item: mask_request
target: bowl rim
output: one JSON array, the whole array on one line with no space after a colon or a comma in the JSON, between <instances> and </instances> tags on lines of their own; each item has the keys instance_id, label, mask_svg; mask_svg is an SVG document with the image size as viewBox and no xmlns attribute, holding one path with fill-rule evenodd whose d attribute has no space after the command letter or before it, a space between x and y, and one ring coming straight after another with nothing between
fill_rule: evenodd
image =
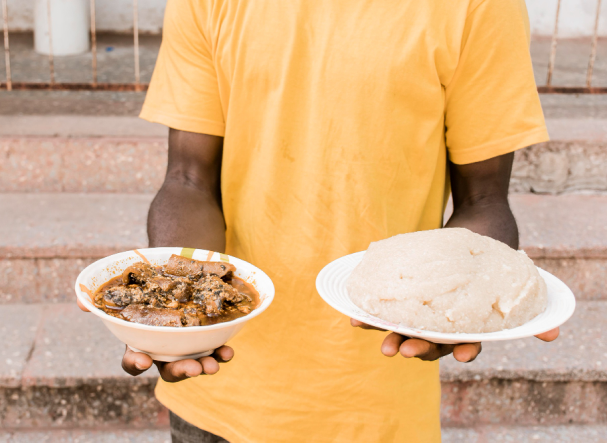
<instances>
[{"instance_id":1,"label":"bowl rim","mask_svg":"<svg viewBox=\"0 0 607 443\"><path fill-rule=\"evenodd\" d=\"M155 248L149 248L133 249L117 253L101 258L90 264L81 271L78 276L75 283L75 291L78 298L90 312L104 320L118 325L140 330L158 332L169 332L182 333L203 332L228 328L250 320L265 311L270 305L274 299L275 291L275 287L272 280L264 271L252 264L237 257L226 254L223 255L249 266L259 275L266 278L270 286L265 298L261 302L251 313L233 320L212 325L179 327L169 326L158 326L146 325L117 318L107 314L102 310L94 305L90 299L90 296L79 287L85 275L102 262L117 262L126 254L134 253L138 255L136 251L143 253L147 251L160 251L164 249L174 254L177 249L181 250L185 248L173 247L157 247ZM205 253L215 252L214 251L199 249L194 249L194 251L201 251ZM211 259L206 261L213 261L218 262L222 260ZM232 262L235 266L238 264Z\"/></svg>"}]
</instances>

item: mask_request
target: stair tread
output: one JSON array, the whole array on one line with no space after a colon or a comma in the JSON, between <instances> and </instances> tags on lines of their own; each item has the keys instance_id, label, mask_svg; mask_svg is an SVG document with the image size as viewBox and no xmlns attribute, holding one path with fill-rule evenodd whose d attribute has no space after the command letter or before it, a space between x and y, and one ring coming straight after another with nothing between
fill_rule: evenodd
<instances>
[{"instance_id":1,"label":"stair tread","mask_svg":"<svg viewBox=\"0 0 607 443\"><path fill-rule=\"evenodd\" d=\"M0 442L5 443L116 443L170 443L171 439L169 429L151 429L149 430L48 430L43 431L33 430L22 430L11 432L0 432Z\"/></svg>"},{"instance_id":2,"label":"stair tread","mask_svg":"<svg viewBox=\"0 0 607 443\"><path fill-rule=\"evenodd\" d=\"M32 194L8 193L0 195L0 207L10 210L10 217L0 218L0 258L38 258L67 257L82 258L101 257L117 252L146 246L145 228L147 211L153 196L148 194ZM513 194L509 197L521 232L521 246L532 258L607 258L607 195L592 195L570 194L557 196L524 194Z\"/></svg>"},{"instance_id":3,"label":"stair tread","mask_svg":"<svg viewBox=\"0 0 607 443\"><path fill-rule=\"evenodd\" d=\"M442 442L447 443L523 442L536 442L571 443L604 441L607 437L607 425L555 425L553 426L530 426L526 427L510 426L486 426L466 428L453 428L447 427L442 429ZM57 442L78 443L170 443L170 434L168 429L152 429L148 430L56 430L48 431L24 430L9 432L0 432L0 442L7 443L53 443Z\"/></svg>"},{"instance_id":4,"label":"stair tread","mask_svg":"<svg viewBox=\"0 0 607 443\"><path fill-rule=\"evenodd\" d=\"M71 257L79 258L102 257L113 253L143 246L147 243L145 229L147 210L153 196L146 194L29 194L9 193L0 195L0 207L10 211L10 216L0 219L0 258L18 258Z\"/></svg>"},{"instance_id":5,"label":"stair tread","mask_svg":"<svg viewBox=\"0 0 607 443\"><path fill-rule=\"evenodd\" d=\"M523 442L540 442L563 443L598 442L607 440L607 425L556 425L552 426L530 426L526 427L508 426L486 426L467 428L442 428L442 442L447 443L490 443Z\"/></svg>"}]
</instances>

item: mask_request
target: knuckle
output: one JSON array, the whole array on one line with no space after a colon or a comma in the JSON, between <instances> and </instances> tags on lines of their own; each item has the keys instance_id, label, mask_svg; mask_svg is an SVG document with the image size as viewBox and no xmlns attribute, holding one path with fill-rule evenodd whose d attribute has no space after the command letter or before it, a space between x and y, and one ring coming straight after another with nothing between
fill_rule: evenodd
<instances>
[{"instance_id":1,"label":"knuckle","mask_svg":"<svg viewBox=\"0 0 607 443\"><path fill-rule=\"evenodd\" d=\"M123 370L130 375L135 376L136 376L140 373L137 370L128 364L123 360L122 365L121 365Z\"/></svg>"},{"instance_id":2,"label":"knuckle","mask_svg":"<svg viewBox=\"0 0 607 443\"><path fill-rule=\"evenodd\" d=\"M180 381L186 377L180 377L177 375L172 373L170 370L168 371L165 370L164 372L160 372L161 378L166 382L170 383L174 383Z\"/></svg>"}]
</instances>

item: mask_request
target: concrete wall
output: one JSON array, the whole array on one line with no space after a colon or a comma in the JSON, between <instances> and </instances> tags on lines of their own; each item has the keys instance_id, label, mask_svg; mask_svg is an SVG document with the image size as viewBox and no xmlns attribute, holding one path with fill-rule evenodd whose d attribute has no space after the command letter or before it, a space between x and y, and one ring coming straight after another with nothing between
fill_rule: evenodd
<instances>
[{"instance_id":1,"label":"concrete wall","mask_svg":"<svg viewBox=\"0 0 607 443\"><path fill-rule=\"evenodd\" d=\"M593 34L596 14L597 0L561 0L561 8L559 24L559 36L566 37L578 37L589 36ZM554 28L556 13L557 0L526 0L530 18L532 33L537 36L551 36ZM603 1L601 7L601 11L599 23L599 32L601 36L607 36L607 1Z\"/></svg>"},{"instance_id":2,"label":"concrete wall","mask_svg":"<svg viewBox=\"0 0 607 443\"><path fill-rule=\"evenodd\" d=\"M130 32L133 27L133 0L96 0L96 17L97 29L101 31ZM162 26L162 21L166 0L138 0L139 26L141 32L150 33L160 33ZM36 0L7 0L9 12L10 28L16 31L31 31L33 27L33 11Z\"/></svg>"},{"instance_id":3,"label":"concrete wall","mask_svg":"<svg viewBox=\"0 0 607 443\"><path fill-rule=\"evenodd\" d=\"M564 37L577 37L588 36L592 34L597 0L562 0L561 19L559 23L559 34ZM133 4L132 0L96 0L97 24L99 30L125 32L132 30L132 22ZM526 0L529 12L533 34L539 36L551 36L554 25L557 0ZM166 0L139 0L139 25L142 32L155 33L160 32L162 25L162 16ZM10 22L12 30L31 30L33 19L33 5L36 0L8 0ZM607 1L603 1L600 26L600 32L601 36L607 36Z\"/></svg>"}]
</instances>

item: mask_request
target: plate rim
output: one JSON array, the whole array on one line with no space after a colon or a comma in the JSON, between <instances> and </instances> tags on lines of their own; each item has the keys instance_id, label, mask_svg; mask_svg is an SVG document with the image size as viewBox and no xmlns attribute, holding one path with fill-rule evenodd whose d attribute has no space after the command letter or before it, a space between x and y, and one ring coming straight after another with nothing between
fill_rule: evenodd
<instances>
[{"instance_id":1,"label":"plate rim","mask_svg":"<svg viewBox=\"0 0 607 443\"><path fill-rule=\"evenodd\" d=\"M366 251L360 251L340 257L325 265L318 274L315 282L317 291L321 298L330 306L342 314L367 324L414 338L420 338L442 344L473 343L493 341L502 341L526 338L538 335L560 326L568 321L576 310L576 298L572 291L562 280L540 267L536 266L541 277L546 281L544 274L548 275L566 290L564 298L569 309L566 315L554 325L531 332L522 332L516 333L517 329L521 328L529 322L515 328L485 333L447 333L421 330L402 326L389 328L384 324L386 321L367 313L365 315L378 320L377 324L369 323L369 318L352 312L345 312L327 296L321 286L322 282L340 262L348 260L357 260L344 280L348 278L350 274L360 262ZM512 331L511 334L504 334L505 331Z\"/></svg>"}]
</instances>

